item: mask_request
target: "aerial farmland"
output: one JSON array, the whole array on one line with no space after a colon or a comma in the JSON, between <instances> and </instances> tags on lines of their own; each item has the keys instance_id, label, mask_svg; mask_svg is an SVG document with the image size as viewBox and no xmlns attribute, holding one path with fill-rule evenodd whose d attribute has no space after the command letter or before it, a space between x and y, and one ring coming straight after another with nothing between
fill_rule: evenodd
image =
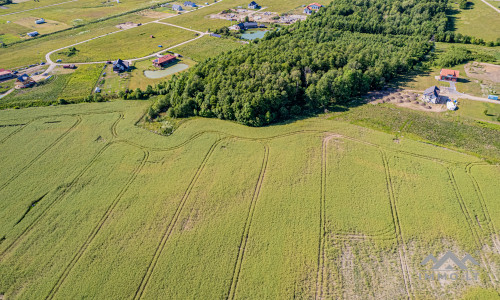
<instances>
[{"instance_id":1,"label":"aerial farmland","mask_svg":"<svg viewBox=\"0 0 500 300\"><path fill-rule=\"evenodd\" d=\"M500 103L500 38L496 24L500 11L494 1L449 1L423 0L426 4L373 0L357 3L346 0L315 2L271 0L254 1L222 0L205 2L116 0L112 1L74 0L0 1L0 207L0 300L27 299L500 299Z\"/></svg>"}]
</instances>

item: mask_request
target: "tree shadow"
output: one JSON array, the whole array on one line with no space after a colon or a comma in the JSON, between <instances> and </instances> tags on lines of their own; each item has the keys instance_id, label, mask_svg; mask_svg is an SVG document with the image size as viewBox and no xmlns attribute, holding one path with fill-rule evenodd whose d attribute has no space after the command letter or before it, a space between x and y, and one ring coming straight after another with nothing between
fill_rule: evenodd
<instances>
[{"instance_id":1,"label":"tree shadow","mask_svg":"<svg viewBox=\"0 0 500 300\"><path fill-rule=\"evenodd\" d=\"M446 11L447 18L448 16L448 21L446 25L446 31L455 31L457 30L456 23L458 18L456 15L460 14L460 10L452 8L451 8Z\"/></svg>"}]
</instances>

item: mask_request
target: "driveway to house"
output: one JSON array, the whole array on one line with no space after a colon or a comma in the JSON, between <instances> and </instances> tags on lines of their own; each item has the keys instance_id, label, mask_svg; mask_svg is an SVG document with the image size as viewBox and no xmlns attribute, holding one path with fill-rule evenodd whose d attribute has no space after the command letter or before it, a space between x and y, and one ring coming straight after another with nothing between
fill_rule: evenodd
<instances>
[{"instance_id":1,"label":"driveway to house","mask_svg":"<svg viewBox=\"0 0 500 300\"><path fill-rule=\"evenodd\" d=\"M0 95L0 99L1 99L6 96L13 92L15 89L13 88L11 89L4 93L5 94Z\"/></svg>"}]
</instances>

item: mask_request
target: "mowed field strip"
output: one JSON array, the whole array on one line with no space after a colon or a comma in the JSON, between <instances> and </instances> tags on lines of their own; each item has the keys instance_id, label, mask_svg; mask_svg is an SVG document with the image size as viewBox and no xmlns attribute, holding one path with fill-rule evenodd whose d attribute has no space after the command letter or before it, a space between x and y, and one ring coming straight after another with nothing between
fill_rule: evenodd
<instances>
[{"instance_id":1,"label":"mowed field strip","mask_svg":"<svg viewBox=\"0 0 500 300\"><path fill-rule=\"evenodd\" d=\"M391 136L339 122L316 118L263 128L251 128L224 121L196 118L183 123L171 137L158 136L135 125L147 103L131 101L118 102L0 111L0 147L5 167L12 171L2 177L0 213L0 290L9 299L71 299L83 297L104 299L211 298L348 298L369 295L374 298L406 298L421 295L438 298L442 290L431 283L415 279L421 261L430 251L437 255L444 250L443 242L459 252L473 253L482 264L480 286L497 287L498 232L500 208L495 202L500 169L471 156L409 140L394 144ZM458 284L456 293L465 291L467 285Z\"/></svg>"}]
</instances>

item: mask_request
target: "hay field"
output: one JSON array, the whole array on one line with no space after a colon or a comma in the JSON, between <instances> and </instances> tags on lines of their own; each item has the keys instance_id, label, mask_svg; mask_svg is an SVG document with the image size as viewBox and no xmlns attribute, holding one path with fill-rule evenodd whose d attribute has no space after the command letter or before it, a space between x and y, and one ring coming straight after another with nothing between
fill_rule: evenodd
<instances>
[{"instance_id":1,"label":"hay field","mask_svg":"<svg viewBox=\"0 0 500 300\"><path fill-rule=\"evenodd\" d=\"M204 298L373 298L456 298L466 293L489 295L498 286L494 278L499 276L498 218L500 207L495 201L499 188L497 180L500 169L476 157L404 138L395 143L391 135L333 120L315 118L262 128L252 128L225 121L197 118L185 121L170 137L160 136L135 125L149 104L138 100L0 111L0 150L3 173L0 177L0 273L0 294L9 299L62 299L85 298L111 299ZM438 257L451 248L461 258L467 252L480 262L480 277L475 281L459 281L450 286L418 279L422 259L430 253Z\"/></svg>"}]
</instances>

